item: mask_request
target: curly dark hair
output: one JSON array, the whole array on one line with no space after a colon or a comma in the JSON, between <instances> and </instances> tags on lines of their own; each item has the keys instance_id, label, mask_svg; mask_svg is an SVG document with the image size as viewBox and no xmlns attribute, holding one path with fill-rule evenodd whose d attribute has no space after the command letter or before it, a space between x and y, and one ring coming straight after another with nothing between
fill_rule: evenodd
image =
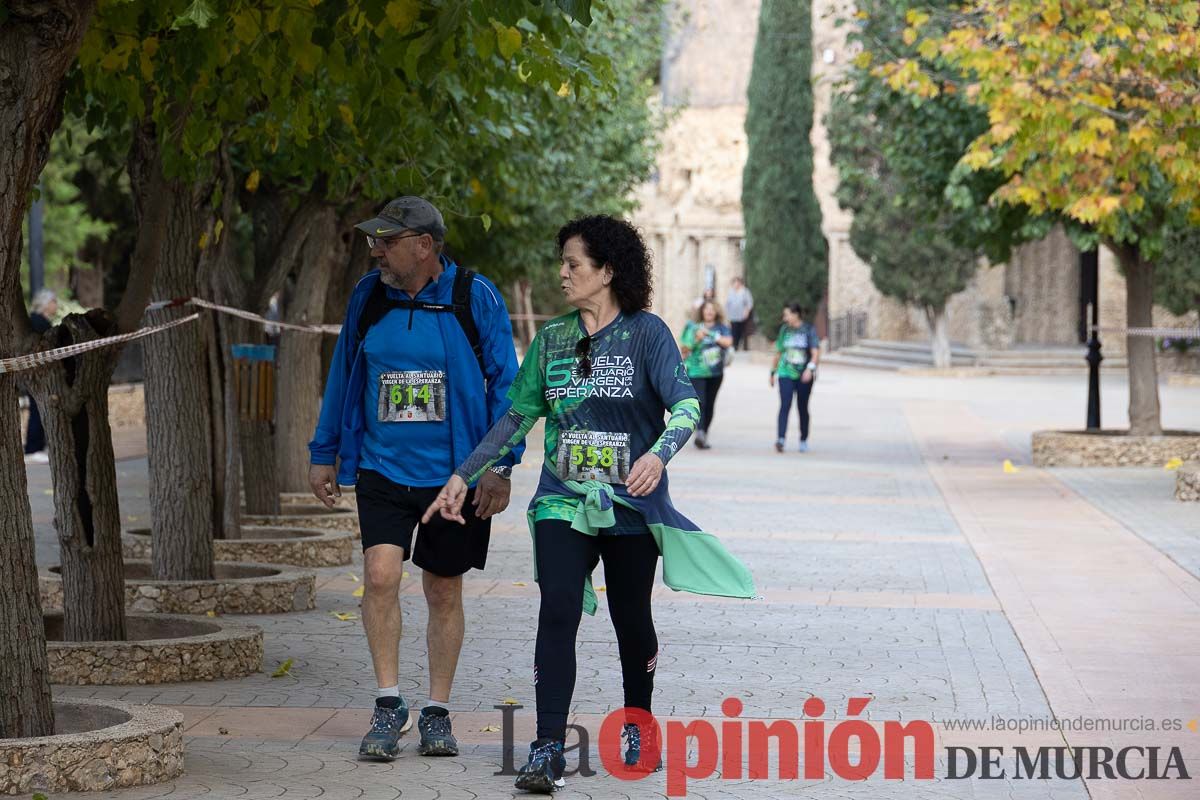
<instances>
[{"instance_id":1,"label":"curly dark hair","mask_svg":"<svg viewBox=\"0 0 1200 800\"><path fill-rule=\"evenodd\" d=\"M651 255L637 229L626 221L605 215L593 215L574 219L558 230L557 239L560 256L567 241L577 236L581 238L585 251L598 267L611 266L613 271L612 289L622 311L628 313L649 309L651 304L653 275Z\"/></svg>"}]
</instances>

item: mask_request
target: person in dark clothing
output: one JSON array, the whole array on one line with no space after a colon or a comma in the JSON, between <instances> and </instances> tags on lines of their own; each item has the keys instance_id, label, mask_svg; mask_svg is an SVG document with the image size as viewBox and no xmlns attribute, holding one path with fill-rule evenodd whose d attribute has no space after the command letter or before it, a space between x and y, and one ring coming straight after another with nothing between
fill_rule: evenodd
<instances>
[{"instance_id":1,"label":"person in dark clothing","mask_svg":"<svg viewBox=\"0 0 1200 800\"><path fill-rule=\"evenodd\" d=\"M45 451L45 437L39 410L33 398L29 395L29 416L24 449L26 463L48 463L48 457ZM57 313L57 298L55 293L48 289L42 289L35 294L30 315L30 322L34 334L42 334L52 327L52 319Z\"/></svg>"}]
</instances>

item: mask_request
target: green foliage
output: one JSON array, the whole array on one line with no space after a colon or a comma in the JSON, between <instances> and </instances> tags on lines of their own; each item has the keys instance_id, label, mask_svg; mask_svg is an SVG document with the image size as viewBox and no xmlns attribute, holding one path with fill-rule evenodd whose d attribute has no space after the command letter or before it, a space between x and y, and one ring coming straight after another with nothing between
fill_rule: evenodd
<instances>
[{"instance_id":1,"label":"green foliage","mask_svg":"<svg viewBox=\"0 0 1200 800\"><path fill-rule=\"evenodd\" d=\"M1176 315L1184 315L1190 312L1200 312L1200 228L1184 227L1168 231L1164 238L1164 254L1156 264L1155 301Z\"/></svg>"},{"instance_id":2,"label":"green foliage","mask_svg":"<svg viewBox=\"0 0 1200 800\"><path fill-rule=\"evenodd\" d=\"M585 214L605 213L619 216L632 210L631 190L648 178L653 165L662 118L648 103L655 90L648 68L654 64L661 47L663 0L612 0L597 10L595 22L578 43L582 49L612 61L612 79L606 86L580 95L569 85L522 94L522 111L532 117L524 132L518 132L497 151L473 150L465 154L467 168L471 174L464 199L468 211L491 221L490 231L477 224L454 225L450 235L458 256L505 286L513 279L528 278L556 286L557 253L554 233L569 219Z\"/></svg>"},{"instance_id":3,"label":"green foliage","mask_svg":"<svg viewBox=\"0 0 1200 800\"><path fill-rule=\"evenodd\" d=\"M921 60L914 47L904 41L905 19L910 12L933 13L951 4L938 0L857 0L858 13L846 38L862 50L835 93L827 121L833 162L839 172L838 200L841 206L854 212L849 240L857 255L871 267L874 284L886 295L930 309L941 310L952 295L963 290L974 273L979 255L996 262L1007 260L1015 243L1045 235L1049 220L1033 220L1023 208L989 205L989 197L1004 181L997 171L973 171L957 166L972 141L988 127L987 114L945 87L935 98L919 103L895 89L869 68L869 63L902 57L917 59L930 74L937 74L941 64Z\"/></svg>"},{"instance_id":4,"label":"green foliage","mask_svg":"<svg viewBox=\"0 0 1200 800\"><path fill-rule=\"evenodd\" d=\"M75 181L85 159L84 152L95 137L84 132L83 127L78 121L67 119L52 138L50 157L40 177L40 198L43 204L43 249L46 286L65 298L68 291L70 266L81 265L81 251L91 238L105 239L113 229L112 224L91 214ZM22 284L29 287L29 243L28 220L26 216L23 232L23 267Z\"/></svg>"},{"instance_id":5,"label":"green foliage","mask_svg":"<svg viewBox=\"0 0 1200 800\"><path fill-rule=\"evenodd\" d=\"M810 134L813 118L811 0L763 0L749 87L746 126L749 150L743 176L742 202L746 235L745 257L749 282L763 320L775 320L785 303L796 300L814 309L824 294L827 281L826 247L821 228L821 213L813 187L813 156Z\"/></svg>"}]
</instances>

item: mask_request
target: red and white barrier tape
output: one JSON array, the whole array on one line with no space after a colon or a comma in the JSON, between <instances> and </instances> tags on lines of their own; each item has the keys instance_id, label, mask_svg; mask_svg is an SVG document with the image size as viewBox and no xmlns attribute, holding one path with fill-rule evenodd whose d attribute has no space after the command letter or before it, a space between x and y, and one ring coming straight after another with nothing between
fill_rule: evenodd
<instances>
[{"instance_id":1,"label":"red and white barrier tape","mask_svg":"<svg viewBox=\"0 0 1200 800\"><path fill-rule=\"evenodd\" d=\"M76 356L91 351L101 349L140 338L186 324L199 318L199 313L195 313L173 321L124 334L76 343L57 348L0 360L0 374L23 371Z\"/></svg>"},{"instance_id":2,"label":"red and white barrier tape","mask_svg":"<svg viewBox=\"0 0 1200 800\"><path fill-rule=\"evenodd\" d=\"M1200 328L1190 329L1179 329L1148 327L1137 327L1129 328L1119 327L1089 326L1090 330L1099 332L1114 333L1136 336L1170 337L1181 338L1200 338Z\"/></svg>"},{"instance_id":3,"label":"red and white barrier tape","mask_svg":"<svg viewBox=\"0 0 1200 800\"><path fill-rule=\"evenodd\" d=\"M0 360L0 374L23 371L96 350L120 344L183 325L199 318L199 312L188 316L158 325L151 326L128 333L69 345L62 347ZM272 320L254 313L193 297L187 297L153 302L147 305L146 312L158 311L173 307L192 306L219 312L267 326L307 333L338 335L342 326L333 324L303 325ZM515 319L531 318L539 320L552 318L541 315L511 315Z\"/></svg>"},{"instance_id":4,"label":"red and white barrier tape","mask_svg":"<svg viewBox=\"0 0 1200 800\"><path fill-rule=\"evenodd\" d=\"M214 303L200 298L190 297L150 303L147 307L147 312L160 310L172 307L188 305L200 308L204 308L265 325L273 326L277 328L309 333L338 335L341 329L341 325L308 325L289 323L269 319L260 315L239 309Z\"/></svg>"}]
</instances>

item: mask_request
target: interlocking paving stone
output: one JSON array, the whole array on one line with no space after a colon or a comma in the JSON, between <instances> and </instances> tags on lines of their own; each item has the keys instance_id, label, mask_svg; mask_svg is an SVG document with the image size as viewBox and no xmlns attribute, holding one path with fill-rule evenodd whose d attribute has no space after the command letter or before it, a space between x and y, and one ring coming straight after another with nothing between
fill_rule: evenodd
<instances>
[{"instance_id":1,"label":"interlocking paving stone","mask_svg":"<svg viewBox=\"0 0 1200 800\"><path fill-rule=\"evenodd\" d=\"M815 695L827 702L827 725L837 724L852 696L872 698L862 717L872 722L1049 716L1050 708L1022 647L992 593L986 574L933 481L905 417L904 402L950 394L966 403L983 384L930 383L856 372L826 372L814 394L812 452L796 453L794 419L786 454L772 452L775 395L762 386L765 369L746 361L734 366L722 391L710 451L686 450L670 466L673 493L682 512L720 536L751 567L764 601L706 600L669 592L656 594L654 611L661 644L654 703L659 715L720 721L722 699L737 696L747 718L797 721L805 699ZM522 509L536 481L536 458L513 478L513 506L495 522L487 571L467 577L467 631L452 704L465 743L458 759L423 759L415 754L416 736L406 737L401 759L389 764L357 762L354 753L376 686L360 620L338 621L332 611L359 612L352 575L362 576L361 552L349 567L319 569L316 611L256 618L266 633L264 672L242 680L155 687L58 687L58 694L117 698L177 706L188 716L187 775L172 783L88 798L485 798L512 795L511 777L493 776L503 759L498 734L480 731L502 719L493 706L506 697L519 700L518 729L533 725L532 644L538 601ZM1077 800L1089 796L1079 781L844 781L723 780L715 777L689 782L689 798L948 798ZM578 643L579 669L573 712L590 725L621 705L619 666L603 592L598 616L582 621ZM1066 476L1072 488L1150 540L1144 527L1171 521L1166 506L1139 511L1154 490L1148 476L1117 491L1096 474ZM418 705L427 689L424 610L418 569L410 565L401 593L406 623L401 648L401 691ZM632 784L601 774L569 780L563 797L642 798L665 796L662 774ZM56 562L48 477L32 467L30 495L37 524L39 564ZM123 518L148 523L145 459L119 462ZM1025 381L1005 399L972 402L1011 426L1020 421L1011 397L1028 392L1052 396L1060 384ZM294 661L289 676L271 679L270 672L287 659ZM527 739L516 738L519 759ZM1016 743L997 733L996 744Z\"/></svg>"}]
</instances>

